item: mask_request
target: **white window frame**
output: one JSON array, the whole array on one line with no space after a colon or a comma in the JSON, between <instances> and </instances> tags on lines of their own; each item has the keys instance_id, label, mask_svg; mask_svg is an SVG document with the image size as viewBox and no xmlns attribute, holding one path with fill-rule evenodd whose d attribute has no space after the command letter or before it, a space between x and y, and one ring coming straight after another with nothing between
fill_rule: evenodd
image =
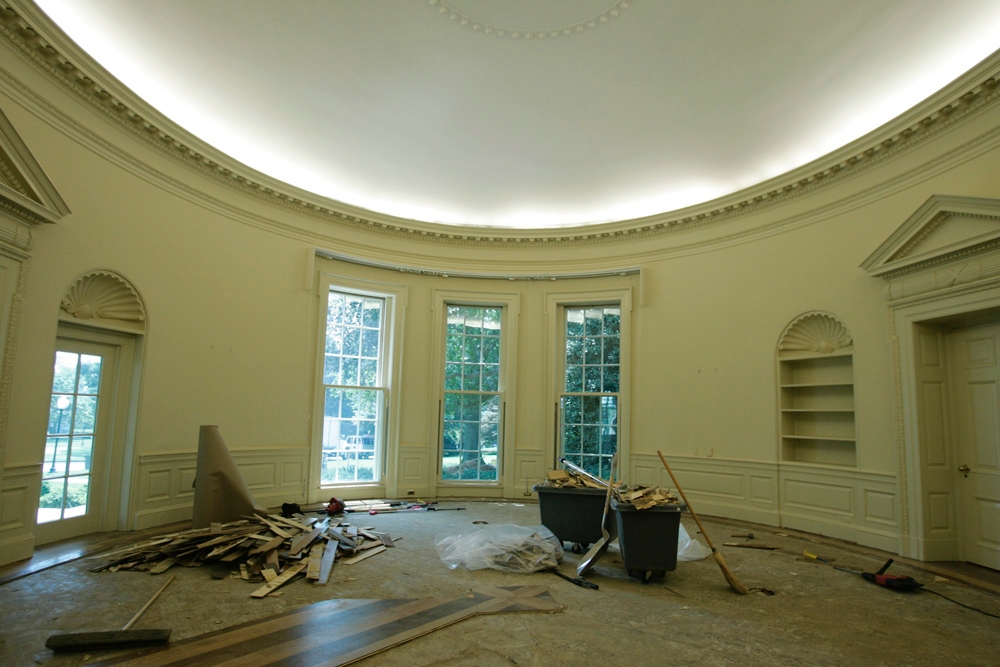
<instances>
[{"instance_id":1,"label":"white window frame","mask_svg":"<svg viewBox=\"0 0 1000 667\"><path fill-rule=\"evenodd\" d=\"M513 473L516 424L514 407L516 402L517 332L520 309L520 294L434 289L433 294L433 333L434 347L433 364L434 390L432 394L434 418L430 436L433 447L435 484L441 494L474 487L481 492L493 489L498 496L513 497L515 477ZM451 305L501 308L501 363L499 392L501 396L501 409L497 480L442 480L443 410L447 307Z\"/></svg>"},{"instance_id":2,"label":"white window frame","mask_svg":"<svg viewBox=\"0 0 1000 667\"><path fill-rule=\"evenodd\" d=\"M310 483L309 502L328 500L332 489L336 489L339 495L397 495L396 483L397 475L395 454L398 450L400 403L395 394L399 385L404 317L408 292L408 286L361 279L320 271L317 295L318 309L315 392L313 413L312 444L310 455ZM379 481L322 486L322 453L325 401L324 369L328 299L331 291L384 300L379 381L372 389L382 390L384 396L376 447L376 465ZM350 493L355 489L359 490L357 494Z\"/></svg>"},{"instance_id":3,"label":"white window frame","mask_svg":"<svg viewBox=\"0 0 1000 667\"><path fill-rule=\"evenodd\" d=\"M621 470L628 470L630 447L631 328L632 322L632 288L591 291L553 292L546 295L546 313L551 325L546 328L546 348L552 356L551 371L548 380L552 408L547 418L548 432L553 436L547 444L548 454L546 458L554 469L562 468L558 463L561 441L560 399L564 392L566 335L566 309L590 306L618 306L621 311L619 338L619 374L618 411L618 445L619 465Z\"/></svg>"}]
</instances>

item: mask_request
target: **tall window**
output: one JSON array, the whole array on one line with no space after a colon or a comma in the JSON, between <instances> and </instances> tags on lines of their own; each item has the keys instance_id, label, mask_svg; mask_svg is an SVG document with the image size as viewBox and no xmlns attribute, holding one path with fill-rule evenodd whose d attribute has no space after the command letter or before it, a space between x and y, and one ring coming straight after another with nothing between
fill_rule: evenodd
<instances>
[{"instance_id":1,"label":"tall window","mask_svg":"<svg viewBox=\"0 0 1000 667\"><path fill-rule=\"evenodd\" d=\"M502 390L501 361L502 307L485 307L448 304L446 308L446 319L442 440L442 480L498 481L498 460L501 431Z\"/></svg>"},{"instance_id":2,"label":"tall window","mask_svg":"<svg viewBox=\"0 0 1000 667\"><path fill-rule=\"evenodd\" d=\"M385 299L330 290L328 297L323 378L325 400L322 442L321 485L379 482L382 456L382 420L385 390L382 380Z\"/></svg>"},{"instance_id":3,"label":"tall window","mask_svg":"<svg viewBox=\"0 0 1000 667\"><path fill-rule=\"evenodd\" d=\"M620 391L620 339L621 307L617 305L565 307L563 391L560 398L561 414L561 452L564 457L593 474L605 479L609 477L611 459L618 447L618 410Z\"/></svg>"}]
</instances>

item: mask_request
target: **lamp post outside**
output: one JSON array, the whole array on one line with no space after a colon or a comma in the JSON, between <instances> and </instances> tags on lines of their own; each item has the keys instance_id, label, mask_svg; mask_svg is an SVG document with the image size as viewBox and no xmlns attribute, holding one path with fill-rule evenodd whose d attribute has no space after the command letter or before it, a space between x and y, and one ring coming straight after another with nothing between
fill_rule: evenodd
<instances>
[{"instance_id":1,"label":"lamp post outside","mask_svg":"<svg viewBox=\"0 0 1000 667\"><path fill-rule=\"evenodd\" d=\"M71 399L67 396L60 396L56 402L56 407L59 412L57 422L56 437L53 448L53 455L49 470L49 474L56 471L56 464L58 445L58 437L61 433L61 427L64 413L71 403Z\"/></svg>"}]
</instances>

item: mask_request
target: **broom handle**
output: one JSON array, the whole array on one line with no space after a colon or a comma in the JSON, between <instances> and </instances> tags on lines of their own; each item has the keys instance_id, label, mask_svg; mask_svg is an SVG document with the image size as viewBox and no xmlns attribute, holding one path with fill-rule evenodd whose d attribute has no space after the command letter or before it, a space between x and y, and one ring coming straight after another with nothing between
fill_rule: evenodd
<instances>
[{"instance_id":1,"label":"broom handle","mask_svg":"<svg viewBox=\"0 0 1000 667\"><path fill-rule=\"evenodd\" d=\"M172 575L160 588L132 618L122 629L124 631L129 629L143 614L164 590L174 579L176 575Z\"/></svg>"},{"instance_id":2,"label":"broom handle","mask_svg":"<svg viewBox=\"0 0 1000 667\"><path fill-rule=\"evenodd\" d=\"M717 549L713 545L697 515L694 511L684 493L668 464L661 452L657 451L657 453L683 500L688 510L696 522L706 542L713 553L717 553Z\"/></svg>"}]
</instances>

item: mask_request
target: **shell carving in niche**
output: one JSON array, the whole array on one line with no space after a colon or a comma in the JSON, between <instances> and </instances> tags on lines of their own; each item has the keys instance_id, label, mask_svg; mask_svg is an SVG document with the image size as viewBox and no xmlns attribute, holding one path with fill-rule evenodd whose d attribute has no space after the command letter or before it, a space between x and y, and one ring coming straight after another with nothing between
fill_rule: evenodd
<instances>
[{"instance_id":1,"label":"shell carving in niche","mask_svg":"<svg viewBox=\"0 0 1000 667\"><path fill-rule=\"evenodd\" d=\"M145 320L145 311L137 293L123 278L108 272L95 272L80 278L68 291L61 304L62 310L78 319L110 319L141 322Z\"/></svg>"},{"instance_id":2,"label":"shell carving in niche","mask_svg":"<svg viewBox=\"0 0 1000 667\"><path fill-rule=\"evenodd\" d=\"M795 321L788 327L779 344L779 350L786 351L808 351L823 354L829 354L852 344L852 337L844 325L832 316L820 313L816 313L803 316Z\"/></svg>"}]
</instances>

